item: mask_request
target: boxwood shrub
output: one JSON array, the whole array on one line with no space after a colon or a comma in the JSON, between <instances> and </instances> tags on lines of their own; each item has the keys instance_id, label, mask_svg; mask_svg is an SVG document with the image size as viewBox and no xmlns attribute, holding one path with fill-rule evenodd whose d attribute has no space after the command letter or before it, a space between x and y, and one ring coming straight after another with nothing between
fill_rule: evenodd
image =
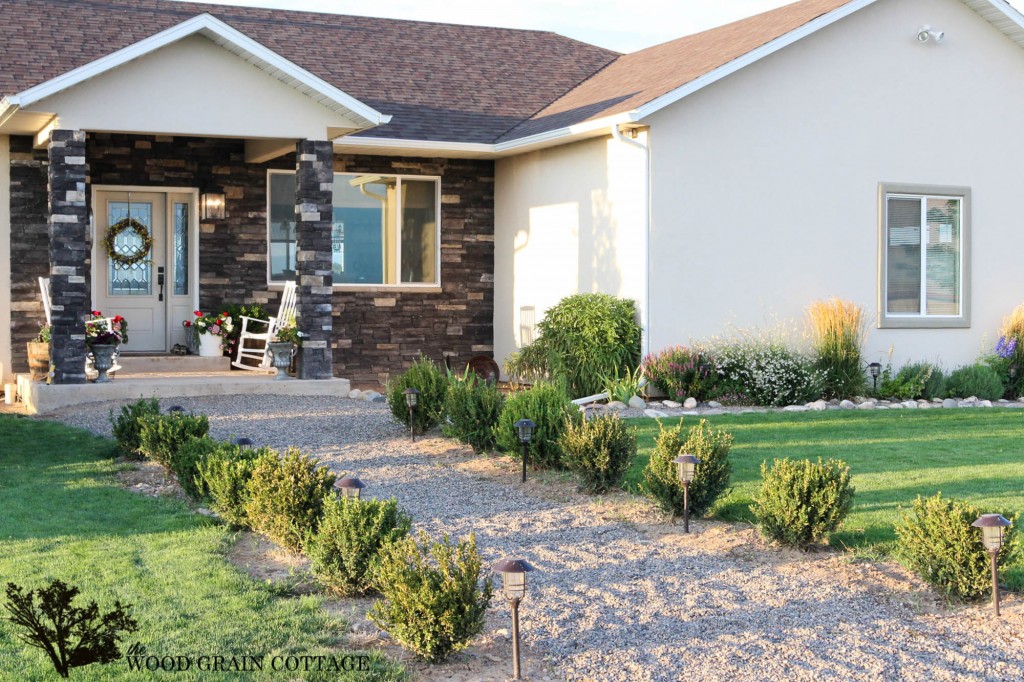
<instances>
[{"instance_id":1,"label":"boxwood shrub","mask_svg":"<svg viewBox=\"0 0 1024 682\"><path fill-rule=\"evenodd\" d=\"M637 436L634 428L628 427L616 413L583 421L571 420L567 422L565 431L561 435L559 444L563 452L563 461L567 468L579 475L581 490L592 493L605 493L620 486L625 474L637 452Z\"/></svg>"},{"instance_id":2,"label":"boxwood shrub","mask_svg":"<svg viewBox=\"0 0 1024 682\"><path fill-rule=\"evenodd\" d=\"M494 428L494 436L498 447L516 458L521 458L522 448L514 424L524 418L532 420L536 425L528 450L528 461L531 466L542 468L563 468L562 449L559 440L568 422L577 422L582 419L578 407L572 403L562 388L551 383L538 383L526 390L517 391L508 396L498 422Z\"/></svg>"},{"instance_id":3,"label":"boxwood shrub","mask_svg":"<svg viewBox=\"0 0 1024 682\"><path fill-rule=\"evenodd\" d=\"M169 470L173 470L173 462L179 449L192 440L206 436L209 430L208 418L204 415L187 414L182 412L176 412L165 415L148 415L139 418L140 429L139 434L140 452L150 459L159 463Z\"/></svg>"},{"instance_id":4,"label":"boxwood shrub","mask_svg":"<svg viewBox=\"0 0 1024 682\"><path fill-rule=\"evenodd\" d=\"M751 509L765 538L784 544L804 549L823 541L840 526L852 507L854 492L849 469L843 461L831 459L824 463L819 459L817 463L806 460L787 459L775 459L771 468L763 461L761 467L762 485Z\"/></svg>"},{"instance_id":5,"label":"boxwood shrub","mask_svg":"<svg viewBox=\"0 0 1024 682\"><path fill-rule=\"evenodd\" d=\"M246 512L246 504L248 500L248 484L253 474L256 460L262 458L278 458L277 453L269 448L262 448L257 450L245 449L229 444L224 444L197 464L197 475L196 488L204 498L208 498L211 509L217 513L223 521L233 528L248 528L249 524Z\"/></svg>"},{"instance_id":6,"label":"boxwood shrub","mask_svg":"<svg viewBox=\"0 0 1024 682\"><path fill-rule=\"evenodd\" d=\"M498 422L504 403L504 396L501 390L493 383L482 380L474 372L467 370L463 376L450 376L444 406L444 423L441 429L444 435L469 445L478 453L494 449L496 445L494 427Z\"/></svg>"},{"instance_id":7,"label":"boxwood shrub","mask_svg":"<svg viewBox=\"0 0 1024 682\"><path fill-rule=\"evenodd\" d=\"M644 491L657 502L661 509L675 517L684 515L684 489L678 478L676 465L672 461L682 453L694 454L700 461L695 470L695 476L689 487L690 514L698 518L707 514L716 502L729 488L732 466L728 456L734 439L727 431L711 429L706 420L702 419L699 424L691 428L684 439L682 419L675 427L667 428L659 422L660 431L655 443L655 448L644 471Z\"/></svg>"},{"instance_id":8,"label":"boxwood shrub","mask_svg":"<svg viewBox=\"0 0 1024 682\"><path fill-rule=\"evenodd\" d=\"M430 359L421 355L407 371L393 378L388 382L387 393L387 400L393 416L400 423L409 426L409 412L404 392L408 388L418 389L417 405L413 413L416 433L422 433L437 426L440 422L443 414L448 385L447 375Z\"/></svg>"},{"instance_id":9,"label":"boxwood shrub","mask_svg":"<svg viewBox=\"0 0 1024 682\"><path fill-rule=\"evenodd\" d=\"M121 406L119 415L115 417L112 409L110 410L109 417L114 437L122 454L126 457L140 459L144 457L141 451L141 418L160 416L160 405L156 398L151 399L141 399L130 404Z\"/></svg>"}]
</instances>

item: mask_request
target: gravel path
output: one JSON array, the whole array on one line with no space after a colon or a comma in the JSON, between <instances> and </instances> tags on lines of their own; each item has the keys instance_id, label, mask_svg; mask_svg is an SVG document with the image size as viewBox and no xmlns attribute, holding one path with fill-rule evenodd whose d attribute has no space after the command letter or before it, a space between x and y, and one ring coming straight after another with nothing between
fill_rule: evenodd
<instances>
[{"instance_id":1,"label":"gravel path","mask_svg":"<svg viewBox=\"0 0 1024 682\"><path fill-rule=\"evenodd\" d=\"M482 476L471 467L453 465L462 449L437 436L410 443L383 405L347 400L235 396L177 400L184 407L209 414L214 437L248 436L258 443L279 447L296 445L342 472L358 471L374 497L396 496L425 531L460 536L474 531L487 565L504 556L526 556L538 569L521 612L524 637L533 649L548 653L570 680L823 680L1024 680L1024 600L1015 595L1006 600L1003 621L994 621L987 609L976 607L943 612L918 585L892 566L853 562L832 553L806 555L765 548L749 529L699 521L688 537L673 527L623 521L613 502L570 494L564 502L523 491L512 476ZM73 408L51 417L109 435L106 404Z\"/></svg>"}]
</instances>

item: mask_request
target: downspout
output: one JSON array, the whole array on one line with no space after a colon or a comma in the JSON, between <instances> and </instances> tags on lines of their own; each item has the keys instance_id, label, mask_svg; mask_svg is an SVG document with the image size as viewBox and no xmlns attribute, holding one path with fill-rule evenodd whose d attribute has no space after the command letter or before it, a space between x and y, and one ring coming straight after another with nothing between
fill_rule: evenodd
<instances>
[{"instance_id":1,"label":"downspout","mask_svg":"<svg viewBox=\"0 0 1024 682\"><path fill-rule=\"evenodd\" d=\"M641 245L643 252L644 266L640 305L641 311L642 345L642 357L646 357L650 352L650 226L651 204L651 183L650 150L649 146L634 139L624 136L620 130L618 124L612 124L611 133L616 140L644 150L644 197L642 222Z\"/></svg>"}]
</instances>

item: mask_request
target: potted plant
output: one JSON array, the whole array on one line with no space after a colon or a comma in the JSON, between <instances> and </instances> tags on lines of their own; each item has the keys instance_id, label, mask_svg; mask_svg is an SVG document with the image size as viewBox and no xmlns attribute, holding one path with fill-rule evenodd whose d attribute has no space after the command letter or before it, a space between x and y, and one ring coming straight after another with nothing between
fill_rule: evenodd
<instances>
[{"instance_id":1,"label":"potted plant","mask_svg":"<svg viewBox=\"0 0 1024 682\"><path fill-rule=\"evenodd\" d=\"M111 318L104 317L101 312L94 310L85 322L85 344L90 354L94 369L99 373L94 383L108 383L112 380L107 376L107 372L113 367L118 349L121 343L127 342L127 321L119 315Z\"/></svg>"},{"instance_id":2,"label":"potted plant","mask_svg":"<svg viewBox=\"0 0 1024 682\"><path fill-rule=\"evenodd\" d=\"M223 355L223 343L234 327L231 316L226 311L218 315L205 313L196 309L190 327L198 346L200 357L219 357Z\"/></svg>"},{"instance_id":3,"label":"potted plant","mask_svg":"<svg viewBox=\"0 0 1024 682\"><path fill-rule=\"evenodd\" d=\"M51 325L44 324L35 338L27 343L28 362L31 380L37 382L45 381L49 370L50 358Z\"/></svg>"},{"instance_id":4,"label":"potted plant","mask_svg":"<svg viewBox=\"0 0 1024 682\"><path fill-rule=\"evenodd\" d=\"M287 373L295 355L298 347L301 343L301 334L298 330L293 317L279 329L269 344L273 365L278 372L276 380L288 379Z\"/></svg>"}]
</instances>

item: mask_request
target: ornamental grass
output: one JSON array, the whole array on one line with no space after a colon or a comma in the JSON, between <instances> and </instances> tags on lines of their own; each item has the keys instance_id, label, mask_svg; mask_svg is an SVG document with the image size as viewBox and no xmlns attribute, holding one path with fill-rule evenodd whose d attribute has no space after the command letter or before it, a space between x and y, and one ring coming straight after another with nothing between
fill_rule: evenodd
<instances>
[{"instance_id":1,"label":"ornamental grass","mask_svg":"<svg viewBox=\"0 0 1024 682\"><path fill-rule=\"evenodd\" d=\"M831 398L844 398L858 394L863 390L865 382L863 370L862 348L866 335L866 320L862 308L854 303L833 297L827 301L815 301L807 309L807 320L817 358L817 367L825 374L825 394Z\"/></svg>"}]
</instances>

